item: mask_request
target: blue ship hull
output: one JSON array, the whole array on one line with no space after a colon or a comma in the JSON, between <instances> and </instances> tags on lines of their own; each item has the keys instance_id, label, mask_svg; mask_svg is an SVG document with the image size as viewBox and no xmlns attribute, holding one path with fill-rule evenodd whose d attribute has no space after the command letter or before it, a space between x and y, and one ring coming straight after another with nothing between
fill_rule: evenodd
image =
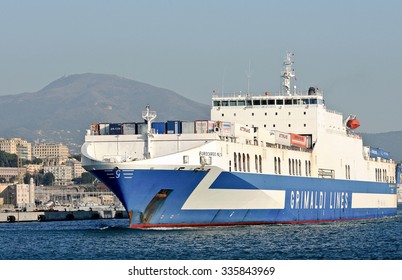
<instances>
[{"instance_id":1,"label":"blue ship hull","mask_svg":"<svg viewBox=\"0 0 402 280\"><path fill-rule=\"evenodd\" d=\"M376 218L396 215L397 210L396 195L396 185L387 183L326 179L307 177L269 175L231 172L221 172L205 190L206 194L217 189L222 196L234 208L219 207L219 197L197 197L197 190L203 180L207 175L209 171L171 170L93 170L90 172L103 182L113 191L123 204L130 216L130 227L135 228L212 226L284 223L304 223L356 219ZM256 191L275 192L283 194L283 201L278 201L278 206L271 207L267 205L249 203L250 207L243 207L242 202L235 201L239 190L244 193ZM385 195L395 195L395 205L384 207L358 207L354 201L356 194ZM184 206L190 197L198 202L197 207ZM217 199L214 207L209 200Z\"/></svg>"}]
</instances>

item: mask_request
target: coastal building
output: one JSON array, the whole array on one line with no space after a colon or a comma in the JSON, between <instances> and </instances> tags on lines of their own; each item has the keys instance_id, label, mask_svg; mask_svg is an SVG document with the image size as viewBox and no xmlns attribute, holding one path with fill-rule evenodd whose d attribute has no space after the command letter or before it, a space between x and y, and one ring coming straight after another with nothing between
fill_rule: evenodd
<instances>
[{"instance_id":1,"label":"coastal building","mask_svg":"<svg viewBox=\"0 0 402 280\"><path fill-rule=\"evenodd\" d=\"M66 164L67 166L71 166L72 170L72 178L77 178L81 177L82 173L86 172L86 171L82 166L81 162L73 158L68 160L67 159Z\"/></svg>"},{"instance_id":2,"label":"coastal building","mask_svg":"<svg viewBox=\"0 0 402 280\"><path fill-rule=\"evenodd\" d=\"M43 165L41 164L28 164L23 166L26 168L26 173L30 174L34 174L39 172L39 171L43 169Z\"/></svg>"},{"instance_id":3,"label":"coastal building","mask_svg":"<svg viewBox=\"0 0 402 280\"><path fill-rule=\"evenodd\" d=\"M26 172L26 168L8 167L0 167L0 179L3 179L8 182L11 180L14 181L18 180L18 178L22 178L25 176Z\"/></svg>"},{"instance_id":4,"label":"coastal building","mask_svg":"<svg viewBox=\"0 0 402 280\"><path fill-rule=\"evenodd\" d=\"M0 206L5 204L10 205L14 205L15 207L29 211L33 210L35 206L35 187L32 177L29 184L19 184L9 185L5 187L0 189L0 197L1 195Z\"/></svg>"},{"instance_id":5,"label":"coastal building","mask_svg":"<svg viewBox=\"0 0 402 280\"><path fill-rule=\"evenodd\" d=\"M32 148L31 143L27 141L20 138L0 138L0 150L11 154L16 154L20 159L31 160L32 158Z\"/></svg>"},{"instance_id":6,"label":"coastal building","mask_svg":"<svg viewBox=\"0 0 402 280\"><path fill-rule=\"evenodd\" d=\"M73 179L72 173L73 168L71 166L65 165L52 165L48 166L44 166L44 174L48 173L52 173L54 176L55 180L54 185L63 186L71 184L72 179Z\"/></svg>"},{"instance_id":7,"label":"coastal building","mask_svg":"<svg viewBox=\"0 0 402 280\"><path fill-rule=\"evenodd\" d=\"M35 144L33 148L33 156L37 158L42 159L45 164L52 165L57 165L63 163L68 160L69 154L69 150L67 146L63 144L59 143L60 144L48 143L45 143L41 144Z\"/></svg>"}]
</instances>

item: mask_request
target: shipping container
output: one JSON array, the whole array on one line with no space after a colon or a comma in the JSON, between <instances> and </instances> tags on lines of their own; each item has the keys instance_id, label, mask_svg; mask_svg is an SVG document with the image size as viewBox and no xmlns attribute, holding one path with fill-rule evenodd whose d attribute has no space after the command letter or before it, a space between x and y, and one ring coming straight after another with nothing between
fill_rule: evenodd
<instances>
[{"instance_id":1,"label":"shipping container","mask_svg":"<svg viewBox=\"0 0 402 280\"><path fill-rule=\"evenodd\" d=\"M234 123L233 126L233 135L236 137L241 139L252 140L254 139L254 132L253 128L250 128L244 125L236 123Z\"/></svg>"},{"instance_id":2,"label":"shipping container","mask_svg":"<svg viewBox=\"0 0 402 280\"><path fill-rule=\"evenodd\" d=\"M135 123L123 123L123 133L126 135L132 135L137 134L137 124Z\"/></svg>"},{"instance_id":3,"label":"shipping container","mask_svg":"<svg viewBox=\"0 0 402 280\"><path fill-rule=\"evenodd\" d=\"M290 139L291 145L307 148L307 137L305 136L300 135L291 133L290 136L291 136Z\"/></svg>"},{"instance_id":4,"label":"shipping container","mask_svg":"<svg viewBox=\"0 0 402 280\"><path fill-rule=\"evenodd\" d=\"M287 146L291 146L291 135L288 133L286 133L278 131L274 131L275 135L275 143L278 144Z\"/></svg>"},{"instance_id":5,"label":"shipping container","mask_svg":"<svg viewBox=\"0 0 402 280\"><path fill-rule=\"evenodd\" d=\"M91 130L94 136L95 135L99 135L100 133L100 128L98 123L95 123L91 125Z\"/></svg>"},{"instance_id":6,"label":"shipping container","mask_svg":"<svg viewBox=\"0 0 402 280\"><path fill-rule=\"evenodd\" d=\"M121 123L112 123L110 124L109 125L109 135L119 135L123 134L123 128Z\"/></svg>"},{"instance_id":7,"label":"shipping container","mask_svg":"<svg viewBox=\"0 0 402 280\"><path fill-rule=\"evenodd\" d=\"M181 134L181 121L167 121L166 126L166 133L169 134Z\"/></svg>"},{"instance_id":8,"label":"shipping container","mask_svg":"<svg viewBox=\"0 0 402 280\"><path fill-rule=\"evenodd\" d=\"M195 133L207 133L208 131L208 121L198 120L196 121L195 122Z\"/></svg>"},{"instance_id":9,"label":"shipping container","mask_svg":"<svg viewBox=\"0 0 402 280\"><path fill-rule=\"evenodd\" d=\"M146 123L137 123L137 134L144 135L142 134L147 134L148 128L148 124Z\"/></svg>"},{"instance_id":10,"label":"shipping container","mask_svg":"<svg viewBox=\"0 0 402 280\"><path fill-rule=\"evenodd\" d=\"M221 135L228 136L233 134L232 128L233 129L232 123L228 122L223 122L219 121L215 123L216 127L220 133Z\"/></svg>"},{"instance_id":11,"label":"shipping container","mask_svg":"<svg viewBox=\"0 0 402 280\"><path fill-rule=\"evenodd\" d=\"M166 123L164 122L154 122L151 124L151 128L152 128L154 133L157 134L165 134L166 132Z\"/></svg>"},{"instance_id":12,"label":"shipping container","mask_svg":"<svg viewBox=\"0 0 402 280\"><path fill-rule=\"evenodd\" d=\"M380 158L384 159L389 160L391 159L390 154L389 152L383 150L378 148L374 148L370 147L370 157L373 158Z\"/></svg>"},{"instance_id":13,"label":"shipping container","mask_svg":"<svg viewBox=\"0 0 402 280\"><path fill-rule=\"evenodd\" d=\"M100 123L99 126L99 134L102 135L108 135L109 133L109 124L107 123Z\"/></svg>"},{"instance_id":14,"label":"shipping container","mask_svg":"<svg viewBox=\"0 0 402 280\"><path fill-rule=\"evenodd\" d=\"M215 123L214 121L202 120L199 120L195 121L195 133L213 133L215 128Z\"/></svg>"},{"instance_id":15,"label":"shipping container","mask_svg":"<svg viewBox=\"0 0 402 280\"><path fill-rule=\"evenodd\" d=\"M193 121L182 121L182 133L185 134L191 134L195 133L195 122Z\"/></svg>"}]
</instances>

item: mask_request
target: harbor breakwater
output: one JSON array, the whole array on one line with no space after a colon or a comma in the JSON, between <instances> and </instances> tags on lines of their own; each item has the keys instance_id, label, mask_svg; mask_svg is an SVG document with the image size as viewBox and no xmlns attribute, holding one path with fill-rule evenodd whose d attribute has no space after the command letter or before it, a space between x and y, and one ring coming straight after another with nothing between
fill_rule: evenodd
<instances>
[{"instance_id":1,"label":"harbor breakwater","mask_svg":"<svg viewBox=\"0 0 402 280\"><path fill-rule=\"evenodd\" d=\"M102 219L128 218L128 213L124 210L97 210L96 209L87 211L85 210L63 211L45 211L19 212L15 211L11 212L0 212L0 223L25 222L34 222L38 221L42 222L49 221L77 220Z\"/></svg>"}]
</instances>

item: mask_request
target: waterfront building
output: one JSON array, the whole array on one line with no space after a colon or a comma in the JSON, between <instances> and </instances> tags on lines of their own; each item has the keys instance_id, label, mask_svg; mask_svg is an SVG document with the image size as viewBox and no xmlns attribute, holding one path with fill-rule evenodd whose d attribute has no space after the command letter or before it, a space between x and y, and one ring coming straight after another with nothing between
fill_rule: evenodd
<instances>
[{"instance_id":1,"label":"waterfront building","mask_svg":"<svg viewBox=\"0 0 402 280\"><path fill-rule=\"evenodd\" d=\"M51 165L55 165L63 163L67 161L69 156L69 150L67 146L63 144L59 143L60 144L48 143L44 143L40 144L35 144L33 150L33 156L37 158L42 159L46 164Z\"/></svg>"},{"instance_id":2,"label":"waterfront building","mask_svg":"<svg viewBox=\"0 0 402 280\"><path fill-rule=\"evenodd\" d=\"M10 179L18 180L18 178L22 178L25 176L26 172L26 168L10 167L0 167L0 178L2 178L6 180L6 181L10 181Z\"/></svg>"},{"instance_id":3,"label":"waterfront building","mask_svg":"<svg viewBox=\"0 0 402 280\"><path fill-rule=\"evenodd\" d=\"M73 158L68 160L67 159L66 164L67 166L71 166L72 170L72 178L77 178L81 177L82 173L86 172L86 171L82 166L81 162Z\"/></svg>"},{"instance_id":4,"label":"waterfront building","mask_svg":"<svg viewBox=\"0 0 402 280\"><path fill-rule=\"evenodd\" d=\"M31 160L32 158L32 148L31 143L27 141L20 138L0 138L0 150L11 154L16 154L20 159Z\"/></svg>"},{"instance_id":5,"label":"waterfront building","mask_svg":"<svg viewBox=\"0 0 402 280\"><path fill-rule=\"evenodd\" d=\"M52 173L54 176L55 180L54 185L62 186L69 185L70 185L73 178L72 174L72 168L71 166L63 165L52 165L48 166L44 166L44 174L48 173Z\"/></svg>"}]
</instances>

